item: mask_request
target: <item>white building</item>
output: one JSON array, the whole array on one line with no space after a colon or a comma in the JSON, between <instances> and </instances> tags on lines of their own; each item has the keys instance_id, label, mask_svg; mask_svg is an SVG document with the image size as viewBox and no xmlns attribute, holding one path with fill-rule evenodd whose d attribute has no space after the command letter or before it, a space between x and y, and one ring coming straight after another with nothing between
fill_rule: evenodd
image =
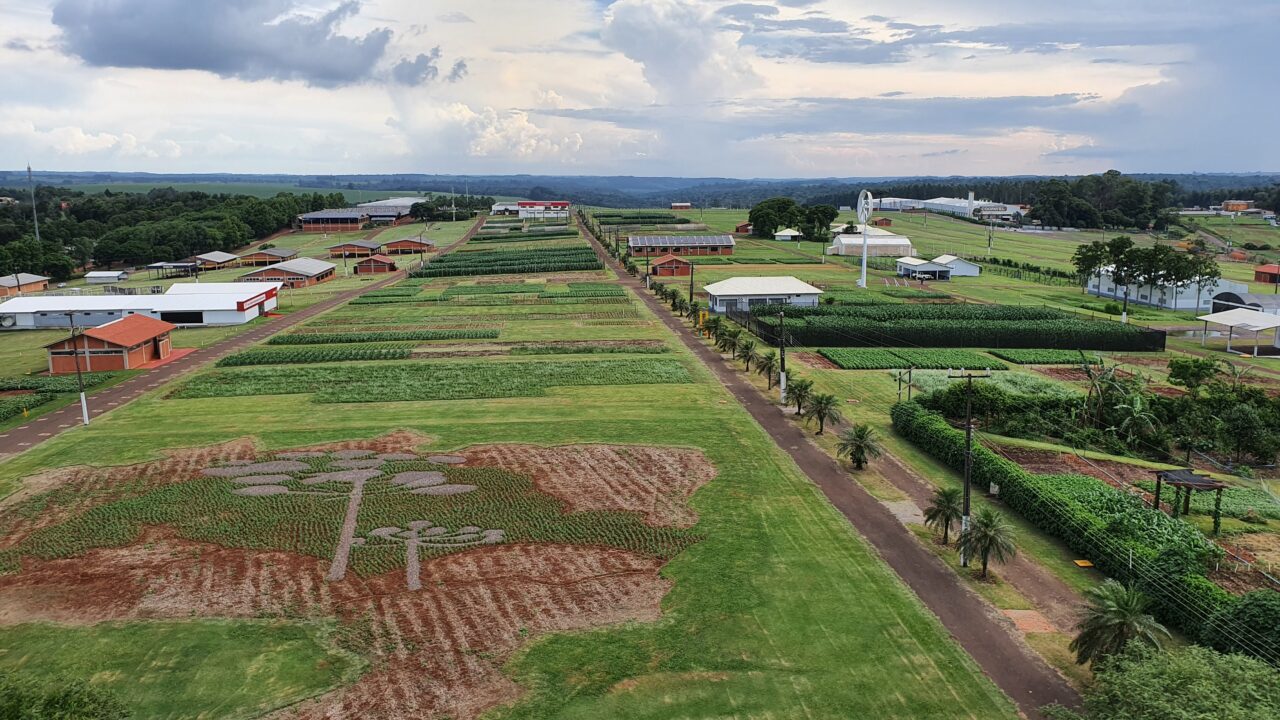
<instances>
[{"instance_id":1,"label":"white building","mask_svg":"<svg viewBox=\"0 0 1280 720\"><path fill-rule=\"evenodd\" d=\"M923 205L923 201L914 199L890 197L873 198L872 207L875 210L890 211L897 211L921 209Z\"/></svg>"},{"instance_id":2,"label":"white building","mask_svg":"<svg viewBox=\"0 0 1280 720\"><path fill-rule=\"evenodd\" d=\"M794 241L801 237L802 233L798 230L793 228L785 228L774 233L774 239L782 241Z\"/></svg>"},{"instance_id":3,"label":"white building","mask_svg":"<svg viewBox=\"0 0 1280 720\"><path fill-rule=\"evenodd\" d=\"M118 270L116 271L91 271L85 274L84 278L87 284L111 284L129 280L129 272L124 270Z\"/></svg>"},{"instance_id":4,"label":"white building","mask_svg":"<svg viewBox=\"0 0 1280 720\"><path fill-rule=\"evenodd\" d=\"M764 304L788 304L802 306L816 306L823 291L794 277L788 276L769 277L734 277L703 287L709 296L709 307L712 312L744 311L754 306Z\"/></svg>"},{"instance_id":5,"label":"white building","mask_svg":"<svg viewBox=\"0 0 1280 720\"><path fill-rule=\"evenodd\" d=\"M980 275L981 270L981 266L975 263L953 255L945 254L934 258L932 262L950 268L952 277L962 276L969 277L975 277Z\"/></svg>"},{"instance_id":6,"label":"white building","mask_svg":"<svg viewBox=\"0 0 1280 720\"><path fill-rule=\"evenodd\" d=\"M70 321L66 313L73 313L76 326L94 327L131 315L142 314L181 326L206 326L243 324L275 308L281 283L262 283L251 285L235 283L176 283L163 295L85 295L21 297L0 304L0 329L23 329L69 327Z\"/></svg>"},{"instance_id":7,"label":"white building","mask_svg":"<svg viewBox=\"0 0 1280 720\"><path fill-rule=\"evenodd\" d=\"M522 219L567 219L570 214L570 202L562 200L551 200L547 201L520 201L516 202L518 209L518 216Z\"/></svg>"},{"instance_id":8,"label":"white building","mask_svg":"<svg viewBox=\"0 0 1280 720\"><path fill-rule=\"evenodd\" d=\"M951 275L951 269L945 265L917 257L906 256L898 258L895 262L897 276L915 279L944 280L949 280Z\"/></svg>"},{"instance_id":9,"label":"white building","mask_svg":"<svg viewBox=\"0 0 1280 720\"><path fill-rule=\"evenodd\" d=\"M509 202L507 203L496 203L491 206L490 214L495 216L506 215L518 215L519 211L519 203Z\"/></svg>"},{"instance_id":10,"label":"white building","mask_svg":"<svg viewBox=\"0 0 1280 720\"><path fill-rule=\"evenodd\" d=\"M1128 287L1129 302L1144 305L1176 310L1200 310L1210 308L1214 296L1224 292L1247 294L1249 290L1248 284L1224 279L1219 279L1200 290L1193 284L1180 288L1165 287L1157 288L1150 286L1133 284ZM1088 290L1095 295L1123 301L1125 296L1126 288L1123 284L1117 285L1108 266L1089 279Z\"/></svg>"},{"instance_id":11,"label":"white building","mask_svg":"<svg viewBox=\"0 0 1280 720\"><path fill-rule=\"evenodd\" d=\"M908 237L874 226L865 226L868 257L888 257L908 255L914 255L915 251ZM862 233L864 226L860 224L851 224L847 226L848 232L837 235L824 251L826 255L861 256L863 242Z\"/></svg>"}]
</instances>

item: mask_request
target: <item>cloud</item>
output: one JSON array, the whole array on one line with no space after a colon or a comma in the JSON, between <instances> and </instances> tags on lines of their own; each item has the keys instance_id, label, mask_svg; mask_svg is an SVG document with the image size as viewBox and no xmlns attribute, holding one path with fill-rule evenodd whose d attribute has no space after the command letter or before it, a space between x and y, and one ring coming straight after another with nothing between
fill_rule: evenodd
<instances>
[{"instance_id":1,"label":"cloud","mask_svg":"<svg viewBox=\"0 0 1280 720\"><path fill-rule=\"evenodd\" d=\"M604 45L640 64L644 78L662 100L670 101L735 94L744 87L758 84L758 78L733 46L732 39L717 27L718 21L708 9L684 0L620 0L608 8L600 38Z\"/></svg>"},{"instance_id":2,"label":"cloud","mask_svg":"<svg viewBox=\"0 0 1280 720\"><path fill-rule=\"evenodd\" d=\"M22 52L34 52L36 48L34 47L25 40L18 38L11 38L4 43L4 48L11 50Z\"/></svg>"},{"instance_id":3,"label":"cloud","mask_svg":"<svg viewBox=\"0 0 1280 720\"><path fill-rule=\"evenodd\" d=\"M392 78L399 84L414 86L433 81L439 76L438 62L441 56L440 46L436 46L427 53L421 53L413 60L403 59L394 65L391 71Z\"/></svg>"},{"instance_id":4,"label":"cloud","mask_svg":"<svg viewBox=\"0 0 1280 720\"><path fill-rule=\"evenodd\" d=\"M921 153L920 157L942 157L961 154L968 152L966 149L958 148L954 148L950 149Z\"/></svg>"},{"instance_id":5,"label":"cloud","mask_svg":"<svg viewBox=\"0 0 1280 720\"><path fill-rule=\"evenodd\" d=\"M469 68L465 59L458 59L453 65L446 79L447 82L454 83L459 81L466 77L469 71Z\"/></svg>"},{"instance_id":6,"label":"cloud","mask_svg":"<svg viewBox=\"0 0 1280 720\"><path fill-rule=\"evenodd\" d=\"M453 11L448 13L442 14L436 17L440 22L449 23L472 23L475 21L464 13L460 11Z\"/></svg>"},{"instance_id":7,"label":"cloud","mask_svg":"<svg viewBox=\"0 0 1280 720\"><path fill-rule=\"evenodd\" d=\"M61 32L61 48L90 65L181 70L204 70L221 76L252 80L295 80L322 87L334 87L368 80L382 56L393 32L383 27L357 37L339 34L337 26L359 13L360 3L348 0L315 17L301 16L296 0L88 0L56 0L51 19Z\"/></svg>"}]
</instances>

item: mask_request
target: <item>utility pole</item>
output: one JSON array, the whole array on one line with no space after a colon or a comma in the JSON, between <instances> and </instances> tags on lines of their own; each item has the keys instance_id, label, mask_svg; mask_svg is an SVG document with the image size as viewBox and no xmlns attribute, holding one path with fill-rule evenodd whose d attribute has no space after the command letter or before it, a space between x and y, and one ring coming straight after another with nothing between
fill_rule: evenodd
<instances>
[{"instance_id":1,"label":"utility pole","mask_svg":"<svg viewBox=\"0 0 1280 720\"><path fill-rule=\"evenodd\" d=\"M694 266L691 262L690 265L689 297L688 298L691 309L694 301Z\"/></svg>"},{"instance_id":2,"label":"utility pole","mask_svg":"<svg viewBox=\"0 0 1280 720\"><path fill-rule=\"evenodd\" d=\"M780 357L779 384L780 402L785 402L785 395L787 378L786 369L784 312L780 310L777 315L779 323L778 326L778 338Z\"/></svg>"},{"instance_id":3,"label":"utility pole","mask_svg":"<svg viewBox=\"0 0 1280 720\"><path fill-rule=\"evenodd\" d=\"M88 426L90 422L79 357L80 350L77 346L76 336L76 329L74 317L74 312L70 311L65 312L69 319L69 324L71 328L71 341L73 353L73 358L76 372L82 416L82 422L84 426ZM84 350L87 359L88 348L86 339Z\"/></svg>"},{"instance_id":4,"label":"utility pole","mask_svg":"<svg viewBox=\"0 0 1280 720\"><path fill-rule=\"evenodd\" d=\"M993 249L994 221L992 220L989 225L987 241L987 256L991 257Z\"/></svg>"},{"instance_id":5,"label":"utility pole","mask_svg":"<svg viewBox=\"0 0 1280 720\"><path fill-rule=\"evenodd\" d=\"M973 454L972 449L972 381L976 378L989 378L991 375L989 369L983 374L975 374L965 371L958 375L948 372L948 379L964 379L966 383L966 422L965 429L966 445L964 467L963 490L963 505L961 534L969 529L971 512L971 478ZM969 556L962 552L961 559L961 567L969 567Z\"/></svg>"}]
</instances>

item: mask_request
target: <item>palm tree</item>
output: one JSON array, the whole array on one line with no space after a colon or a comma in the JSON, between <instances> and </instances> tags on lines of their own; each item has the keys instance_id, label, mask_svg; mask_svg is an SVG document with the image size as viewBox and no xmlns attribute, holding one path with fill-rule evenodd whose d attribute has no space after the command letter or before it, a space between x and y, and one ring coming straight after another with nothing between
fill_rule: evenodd
<instances>
[{"instance_id":1,"label":"palm tree","mask_svg":"<svg viewBox=\"0 0 1280 720\"><path fill-rule=\"evenodd\" d=\"M672 309L675 314L680 315L684 315L687 311L688 307L686 301L682 298L677 296L672 302Z\"/></svg>"},{"instance_id":2,"label":"palm tree","mask_svg":"<svg viewBox=\"0 0 1280 720\"><path fill-rule=\"evenodd\" d=\"M821 435L824 431L826 421L839 422L842 418L839 408L840 400L833 394L820 393L812 396L808 402L809 407L806 412L806 416L811 419L816 419L819 423L819 428L816 434Z\"/></svg>"},{"instance_id":3,"label":"palm tree","mask_svg":"<svg viewBox=\"0 0 1280 720\"><path fill-rule=\"evenodd\" d=\"M756 341L747 337L739 337L734 352L736 358L742 360L745 365L745 371L749 373L751 368L751 363L756 357Z\"/></svg>"},{"instance_id":4,"label":"palm tree","mask_svg":"<svg viewBox=\"0 0 1280 720\"><path fill-rule=\"evenodd\" d=\"M952 524L960 522L963 514L963 494L960 488L949 487L936 490L929 506L924 511L925 524L930 527L943 527L943 544L947 545L949 541L949 531Z\"/></svg>"},{"instance_id":5,"label":"palm tree","mask_svg":"<svg viewBox=\"0 0 1280 720\"><path fill-rule=\"evenodd\" d=\"M691 302L687 303L686 314L688 319L696 324L700 313L702 309L701 303L695 300Z\"/></svg>"},{"instance_id":6,"label":"palm tree","mask_svg":"<svg viewBox=\"0 0 1280 720\"><path fill-rule=\"evenodd\" d=\"M796 415L801 415L803 411L803 407L809 400L812 395L813 384L813 380L801 379L791 379L787 386L785 398L786 402L796 406Z\"/></svg>"},{"instance_id":7,"label":"palm tree","mask_svg":"<svg viewBox=\"0 0 1280 720\"><path fill-rule=\"evenodd\" d=\"M1002 514L990 508L982 508L972 518L970 527L959 535L957 546L963 557L969 558L976 556L980 558L982 566L980 577L986 579L988 572L989 561L994 557L997 562L1004 563L1012 559L1016 554L1013 527Z\"/></svg>"},{"instance_id":8,"label":"palm tree","mask_svg":"<svg viewBox=\"0 0 1280 720\"><path fill-rule=\"evenodd\" d=\"M770 350L756 356L756 368L757 372L765 376L767 380L767 388L771 390L779 365L777 351Z\"/></svg>"},{"instance_id":9,"label":"palm tree","mask_svg":"<svg viewBox=\"0 0 1280 720\"><path fill-rule=\"evenodd\" d=\"M1076 652L1076 664L1096 663L1122 650L1129 641L1141 642L1160 648L1162 639L1170 636L1167 629L1146 612L1149 600L1140 590L1108 578L1102 584L1087 591L1088 605L1077 627L1078 635L1070 642L1069 649Z\"/></svg>"},{"instance_id":10,"label":"palm tree","mask_svg":"<svg viewBox=\"0 0 1280 720\"><path fill-rule=\"evenodd\" d=\"M868 424L860 423L847 428L841 433L839 442L837 446L837 457L846 456L853 464L855 470L862 470L871 458L879 457L883 451L873 427Z\"/></svg>"},{"instance_id":11,"label":"palm tree","mask_svg":"<svg viewBox=\"0 0 1280 720\"><path fill-rule=\"evenodd\" d=\"M716 341L717 348L723 352L733 352L736 348L738 339L741 336L742 330L736 327L723 327Z\"/></svg>"}]
</instances>

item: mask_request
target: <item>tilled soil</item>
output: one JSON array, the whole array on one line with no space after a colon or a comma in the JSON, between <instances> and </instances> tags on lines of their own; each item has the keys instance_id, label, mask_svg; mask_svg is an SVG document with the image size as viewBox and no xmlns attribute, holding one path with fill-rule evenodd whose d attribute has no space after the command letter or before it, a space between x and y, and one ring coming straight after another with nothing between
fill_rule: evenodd
<instances>
[{"instance_id":1,"label":"tilled soil","mask_svg":"<svg viewBox=\"0 0 1280 720\"><path fill-rule=\"evenodd\" d=\"M551 447L506 444L467 448L463 452L472 466L495 466L532 477L538 489L565 502L569 511L598 510L634 511L644 514L646 524L654 526L692 527L697 521L697 515L687 504L688 498L716 475L716 469L700 451L636 446L572 445Z\"/></svg>"},{"instance_id":2,"label":"tilled soil","mask_svg":"<svg viewBox=\"0 0 1280 720\"><path fill-rule=\"evenodd\" d=\"M795 358L813 367L820 369L824 369L839 370L839 366L827 358L817 353L803 352L794 352Z\"/></svg>"}]
</instances>

